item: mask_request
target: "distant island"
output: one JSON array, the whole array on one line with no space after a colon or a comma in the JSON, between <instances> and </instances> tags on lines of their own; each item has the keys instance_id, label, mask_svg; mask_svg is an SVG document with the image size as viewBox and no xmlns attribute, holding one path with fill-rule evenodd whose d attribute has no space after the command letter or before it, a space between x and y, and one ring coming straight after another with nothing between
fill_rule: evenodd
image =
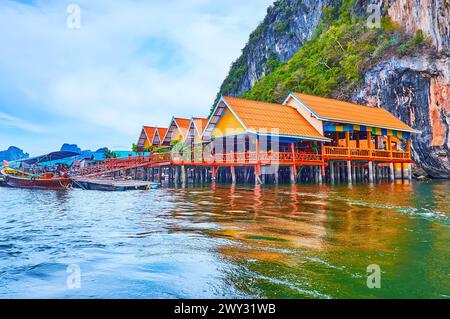
<instances>
[{"instance_id":1,"label":"distant island","mask_svg":"<svg viewBox=\"0 0 450 319\"><path fill-rule=\"evenodd\" d=\"M0 163L4 160L8 161L12 161L27 158L29 158L29 154L24 152L23 150L15 146L10 146L7 150L1 151L0 152Z\"/></svg>"},{"instance_id":2,"label":"distant island","mask_svg":"<svg viewBox=\"0 0 450 319\"><path fill-rule=\"evenodd\" d=\"M95 151L89 150L83 150L76 144L65 143L61 146L60 151L66 151L75 152L80 154L80 158L91 158L95 154L103 154L109 152L109 148L105 147L100 148ZM31 156L23 150L18 147L14 146L10 146L7 150L0 151L0 165L3 160L9 161L13 161L22 159L26 159Z\"/></svg>"}]
</instances>

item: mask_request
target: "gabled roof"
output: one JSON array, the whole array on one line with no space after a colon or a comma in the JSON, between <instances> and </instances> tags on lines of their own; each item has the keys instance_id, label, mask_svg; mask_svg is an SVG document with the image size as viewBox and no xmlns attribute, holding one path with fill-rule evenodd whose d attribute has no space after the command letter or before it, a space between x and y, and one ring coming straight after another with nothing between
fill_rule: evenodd
<instances>
[{"instance_id":1,"label":"gabled roof","mask_svg":"<svg viewBox=\"0 0 450 319\"><path fill-rule=\"evenodd\" d=\"M191 123L191 124L193 123L194 124L196 129L199 136L201 136L204 130L205 129L208 122L208 118L192 118Z\"/></svg>"},{"instance_id":2,"label":"gabled roof","mask_svg":"<svg viewBox=\"0 0 450 319\"><path fill-rule=\"evenodd\" d=\"M185 141L187 141L189 137L189 140L190 138L192 143L194 141L196 137L201 137L204 130L208 122L208 118L199 118L193 117L190 122L189 128L185 137Z\"/></svg>"},{"instance_id":3,"label":"gabled roof","mask_svg":"<svg viewBox=\"0 0 450 319\"><path fill-rule=\"evenodd\" d=\"M137 145L139 147L143 148L146 140L148 141L151 146L156 132L156 127L144 126L143 126Z\"/></svg>"},{"instance_id":4,"label":"gabled roof","mask_svg":"<svg viewBox=\"0 0 450 319\"><path fill-rule=\"evenodd\" d=\"M235 116L246 130L249 133L264 135L275 135L287 137L292 137L316 140L325 141L329 141L329 139L323 136L295 109L289 106L284 106L277 104L262 102L230 97L222 97L212 115L204 132L204 136L209 137L215 126L219 121L221 116L224 112L225 107L221 103L223 102Z\"/></svg>"},{"instance_id":5,"label":"gabled roof","mask_svg":"<svg viewBox=\"0 0 450 319\"><path fill-rule=\"evenodd\" d=\"M166 140L170 138L173 133L175 129L178 129L181 134L183 138L183 141L186 136L189 128L190 123L190 119L173 117L166 132L162 141L165 142L170 142L170 140Z\"/></svg>"},{"instance_id":6,"label":"gabled roof","mask_svg":"<svg viewBox=\"0 0 450 319\"><path fill-rule=\"evenodd\" d=\"M333 99L326 98L297 93L291 93L286 100L284 104L286 105L287 100L291 97L293 98L305 107L316 117L320 120L332 122L339 122L344 123L364 125L383 128L409 132L417 132L389 112L383 108L366 106L356 104Z\"/></svg>"},{"instance_id":7,"label":"gabled roof","mask_svg":"<svg viewBox=\"0 0 450 319\"><path fill-rule=\"evenodd\" d=\"M162 142L162 141L164 138L167 132L168 128L166 128L158 127L157 130L157 132L161 142Z\"/></svg>"}]
</instances>

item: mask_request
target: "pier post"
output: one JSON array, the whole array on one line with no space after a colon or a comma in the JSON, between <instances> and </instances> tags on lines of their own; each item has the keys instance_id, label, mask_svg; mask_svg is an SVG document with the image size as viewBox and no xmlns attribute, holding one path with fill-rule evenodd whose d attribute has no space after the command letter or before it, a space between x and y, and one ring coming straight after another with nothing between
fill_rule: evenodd
<instances>
[{"instance_id":1,"label":"pier post","mask_svg":"<svg viewBox=\"0 0 450 319\"><path fill-rule=\"evenodd\" d=\"M296 182L295 178L296 176L296 169L295 165L291 165L293 166L290 166L290 180L291 184L295 184Z\"/></svg>"},{"instance_id":2,"label":"pier post","mask_svg":"<svg viewBox=\"0 0 450 319\"><path fill-rule=\"evenodd\" d=\"M335 176L334 167L334 163L335 162L331 161L329 163L330 178L330 182L333 183L335 182Z\"/></svg>"},{"instance_id":3,"label":"pier post","mask_svg":"<svg viewBox=\"0 0 450 319\"><path fill-rule=\"evenodd\" d=\"M370 161L368 163L368 169L369 179L369 183L372 184L374 183L373 168L373 163L374 162Z\"/></svg>"},{"instance_id":4,"label":"pier post","mask_svg":"<svg viewBox=\"0 0 450 319\"><path fill-rule=\"evenodd\" d=\"M396 163L395 165L394 163L395 169L395 179L398 180L402 180L403 176L403 164L401 163Z\"/></svg>"},{"instance_id":5,"label":"pier post","mask_svg":"<svg viewBox=\"0 0 450 319\"><path fill-rule=\"evenodd\" d=\"M261 177L261 167L259 165L255 165L254 171L255 177L255 184L263 184Z\"/></svg>"},{"instance_id":6,"label":"pier post","mask_svg":"<svg viewBox=\"0 0 450 319\"><path fill-rule=\"evenodd\" d=\"M403 177L404 180L411 180L410 167L411 165L407 163L403 163L402 165Z\"/></svg>"},{"instance_id":7,"label":"pier post","mask_svg":"<svg viewBox=\"0 0 450 319\"><path fill-rule=\"evenodd\" d=\"M183 185L183 187L186 183L186 169L184 165L181 165L181 182Z\"/></svg>"},{"instance_id":8,"label":"pier post","mask_svg":"<svg viewBox=\"0 0 450 319\"><path fill-rule=\"evenodd\" d=\"M395 163L390 162L392 163L389 163L389 180L390 182L394 182L395 180L394 164Z\"/></svg>"},{"instance_id":9,"label":"pier post","mask_svg":"<svg viewBox=\"0 0 450 319\"><path fill-rule=\"evenodd\" d=\"M351 168L352 180L353 182L357 182L356 175L356 163L354 165L353 164Z\"/></svg>"},{"instance_id":10,"label":"pier post","mask_svg":"<svg viewBox=\"0 0 450 319\"><path fill-rule=\"evenodd\" d=\"M348 183L351 184L352 184L352 167L351 162L349 159L347 162L347 169Z\"/></svg>"},{"instance_id":11,"label":"pier post","mask_svg":"<svg viewBox=\"0 0 450 319\"><path fill-rule=\"evenodd\" d=\"M231 174L231 180L232 184L236 184L236 173L235 168L234 166L230 166Z\"/></svg>"},{"instance_id":12,"label":"pier post","mask_svg":"<svg viewBox=\"0 0 450 319\"><path fill-rule=\"evenodd\" d=\"M175 174L174 181L176 184L179 183L180 179L179 172L179 166L175 166L174 168L175 170Z\"/></svg>"},{"instance_id":13,"label":"pier post","mask_svg":"<svg viewBox=\"0 0 450 319\"><path fill-rule=\"evenodd\" d=\"M279 167L275 170L274 175L274 182L275 184L279 184Z\"/></svg>"},{"instance_id":14,"label":"pier post","mask_svg":"<svg viewBox=\"0 0 450 319\"><path fill-rule=\"evenodd\" d=\"M317 173L318 179L318 183L321 185L323 183L322 168L321 166L317 166L318 175Z\"/></svg>"}]
</instances>

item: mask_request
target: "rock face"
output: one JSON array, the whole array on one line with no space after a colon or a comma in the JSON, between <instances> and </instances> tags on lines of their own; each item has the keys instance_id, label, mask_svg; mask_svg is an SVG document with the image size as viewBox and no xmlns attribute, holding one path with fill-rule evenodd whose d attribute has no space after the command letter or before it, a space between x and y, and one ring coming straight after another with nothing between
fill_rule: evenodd
<instances>
[{"instance_id":1,"label":"rock face","mask_svg":"<svg viewBox=\"0 0 450 319\"><path fill-rule=\"evenodd\" d=\"M233 64L229 74L222 85L218 96L223 95L238 96L244 92L250 90L259 79L267 73L271 71L272 63L279 61L287 62L307 41L311 39L322 19L324 6L338 6L340 1L324 0L280 0L268 9L266 18L251 35L248 43L242 51L241 57L237 60Z\"/></svg>"},{"instance_id":2,"label":"rock face","mask_svg":"<svg viewBox=\"0 0 450 319\"><path fill-rule=\"evenodd\" d=\"M432 42L438 51L448 50L450 47L450 2L447 0L384 0L383 3L386 13L394 21L400 24L407 33L414 34L417 30L421 30L432 39Z\"/></svg>"},{"instance_id":3,"label":"rock face","mask_svg":"<svg viewBox=\"0 0 450 319\"><path fill-rule=\"evenodd\" d=\"M29 154L28 153L24 153L23 150L20 149L14 146L10 146L7 150L4 151L0 151L0 165L3 160L10 161L12 161L27 158L29 158Z\"/></svg>"},{"instance_id":4,"label":"rock face","mask_svg":"<svg viewBox=\"0 0 450 319\"><path fill-rule=\"evenodd\" d=\"M378 62L364 75L364 83L353 93L352 101L385 108L412 126L423 132L413 138L413 154L417 170L422 169L431 176L437 178L450 178L449 150L450 138L450 0L354 0L353 13L360 17L368 15L368 6L372 4L379 5L381 13L400 25L407 34L414 35L420 29L430 40L431 48L414 56L397 57L387 57L384 61ZM343 1L315 1L279 0L270 8L264 21L252 35L240 58L234 63L218 94L237 96L250 89L263 76L271 71L272 60L287 61L311 38L322 20L324 7L340 7Z\"/></svg>"},{"instance_id":5,"label":"rock face","mask_svg":"<svg viewBox=\"0 0 450 319\"><path fill-rule=\"evenodd\" d=\"M450 134L450 81L449 58L445 57L437 59L425 56L418 56L399 59L394 58L383 62L376 66L366 74L364 84L355 94L354 101L365 104L383 107L413 127L423 132L413 136L413 155L416 165L424 170L434 178L450 178L450 164L449 160Z\"/></svg>"}]
</instances>

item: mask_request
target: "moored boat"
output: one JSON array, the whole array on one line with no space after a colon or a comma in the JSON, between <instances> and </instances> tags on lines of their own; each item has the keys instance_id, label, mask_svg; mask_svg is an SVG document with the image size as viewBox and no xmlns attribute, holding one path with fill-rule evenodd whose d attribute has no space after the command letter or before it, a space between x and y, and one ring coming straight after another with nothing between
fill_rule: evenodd
<instances>
[{"instance_id":1,"label":"moored boat","mask_svg":"<svg viewBox=\"0 0 450 319\"><path fill-rule=\"evenodd\" d=\"M73 180L68 177L57 177L53 174L36 175L25 172L7 167L4 167L1 172L3 176L5 184L11 187L18 188L34 189L51 190L64 190L68 189L72 186Z\"/></svg>"}]
</instances>

